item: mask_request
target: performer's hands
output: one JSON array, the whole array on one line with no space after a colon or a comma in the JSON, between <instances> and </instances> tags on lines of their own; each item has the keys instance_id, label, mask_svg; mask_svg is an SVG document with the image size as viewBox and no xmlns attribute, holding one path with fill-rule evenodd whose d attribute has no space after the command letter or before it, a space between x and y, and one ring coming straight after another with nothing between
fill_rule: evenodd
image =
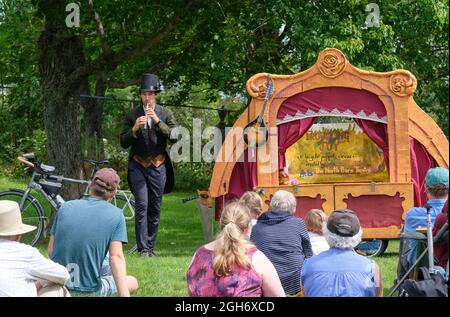
<instances>
[{"instance_id":1,"label":"performer's hands","mask_svg":"<svg viewBox=\"0 0 450 317\"><path fill-rule=\"evenodd\" d=\"M155 111L154 112L154 107L150 107L144 110L146 111L147 116L151 118L153 123L155 124L159 123L160 120Z\"/></svg>"},{"instance_id":2,"label":"performer's hands","mask_svg":"<svg viewBox=\"0 0 450 317\"><path fill-rule=\"evenodd\" d=\"M139 130L142 125L146 124L146 116L141 116L137 118L133 127L132 126L132 131L135 136L138 130Z\"/></svg>"}]
</instances>

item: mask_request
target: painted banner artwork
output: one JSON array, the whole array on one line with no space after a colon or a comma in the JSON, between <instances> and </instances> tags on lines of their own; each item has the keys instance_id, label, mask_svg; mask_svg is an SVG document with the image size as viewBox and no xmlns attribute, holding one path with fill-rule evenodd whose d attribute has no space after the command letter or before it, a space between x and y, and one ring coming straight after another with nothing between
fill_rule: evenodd
<instances>
[{"instance_id":1,"label":"painted banner artwork","mask_svg":"<svg viewBox=\"0 0 450 317\"><path fill-rule=\"evenodd\" d=\"M313 124L309 131L303 137L286 150L286 163L287 171L291 180L295 178L301 183L358 182L385 182L389 181L388 173L383 156L383 151L360 129L356 123L329 123L325 124Z\"/></svg>"}]
</instances>

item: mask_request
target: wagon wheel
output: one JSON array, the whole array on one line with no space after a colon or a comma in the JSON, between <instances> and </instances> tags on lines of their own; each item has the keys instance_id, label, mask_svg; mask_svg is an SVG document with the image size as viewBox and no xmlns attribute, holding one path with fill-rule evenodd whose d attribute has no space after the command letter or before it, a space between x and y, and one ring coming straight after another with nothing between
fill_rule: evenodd
<instances>
[{"instance_id":1,"label":"wagon wheel","mask_svg":"<svg viewBox=\"0 0 450 317\"><path fill-rule=\"evenodd\" d=\"M373 239L371 240L363 240L359 245L355 247L355 251L360 254L369 257L375 257L380 256L384 253L387 248L389 241L390 240Z\"/></svg>"}]
</instances>

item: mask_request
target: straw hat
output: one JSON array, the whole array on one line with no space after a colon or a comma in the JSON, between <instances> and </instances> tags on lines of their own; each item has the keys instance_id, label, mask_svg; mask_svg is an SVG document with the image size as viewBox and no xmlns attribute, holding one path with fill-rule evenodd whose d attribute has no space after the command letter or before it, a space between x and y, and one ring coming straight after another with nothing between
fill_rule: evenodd
<instances>
[{"instance_id":1,"label":"straw hat","mask_svg":"<svg viewBox=\"0 0 450 317\"><path fill-rule=\"evenodd\" d=\"M32 231L36 229L36 227L22 223L21 214L18 203L13 201L5 200L0 200L0 236L11 236L23 234Z\"/></svg>"}]
</instances>

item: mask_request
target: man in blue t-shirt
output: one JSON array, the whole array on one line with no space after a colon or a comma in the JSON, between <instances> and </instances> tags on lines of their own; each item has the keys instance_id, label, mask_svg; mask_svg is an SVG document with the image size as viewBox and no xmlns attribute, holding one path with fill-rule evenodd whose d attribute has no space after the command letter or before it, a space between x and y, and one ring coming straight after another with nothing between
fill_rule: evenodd
<instances>
[{"instance_id":1,"label":"man in blue t-shirt","mask_svg":"<svg viewBox=\"0 0 450 317\"><path fill-rule=\"evenodd\" d=\"M63 204L57 213L52 229L48 249L49 255L52 260L67 267L72 279L66 285L69 290L95 296L107 296L118 295L125 298L138 289L137 279L126 274L126 265L122 247L122 243L128 243L124 216L120 209L109 203L116 194L120 179L116 172L110 168L103 168L96 172L89 186L91 198L69 201ZM102 265L108 252L112 275L102 275Z\"/></svg>"}]
</instances>

